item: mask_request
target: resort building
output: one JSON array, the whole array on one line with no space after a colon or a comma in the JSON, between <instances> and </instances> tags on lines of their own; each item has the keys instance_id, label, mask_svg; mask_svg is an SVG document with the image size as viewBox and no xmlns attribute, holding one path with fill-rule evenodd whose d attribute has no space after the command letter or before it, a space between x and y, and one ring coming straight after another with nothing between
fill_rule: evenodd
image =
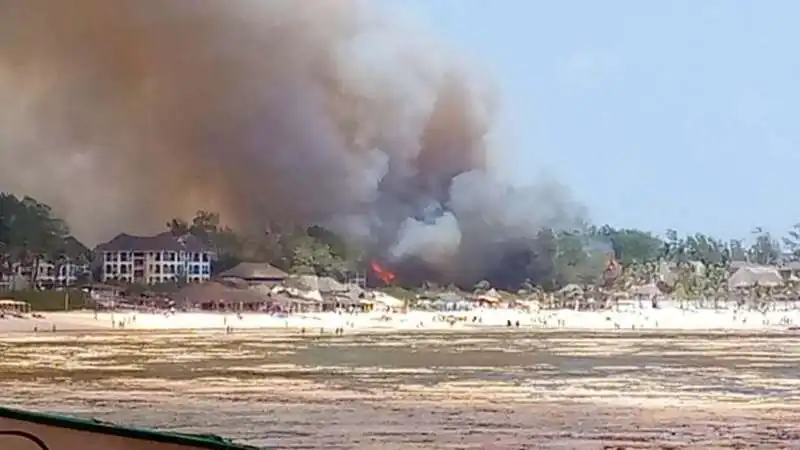
<instances>
[{"instance_id":1,"label":"resort building","mask_svg":"<svg viewBox=\"0 0 800 450\"><path fill-rule=\"evenodd\" d=\"M79 281L82 277L89 279L90 265L72 262L68 260L57 263L42 259L35 264L31 265L15 265L15 273L29 279L35 279L37 285L44 287L51 288L58 286L67 286L72 285ZM34 269L38 272L35 277L31 276Z\"/></svg>"},{"instance_id":2,"label":"resort building","mask_svg":"<svg viewBox=\"0 0 800 450\"><path fill-rule=\"evenodd\" d=\"M174 281L201 282L210 279L213 253L201 240L192 235L176 236L168 231L154 236L136 236L125 234L120 234L108 242L97 247L96 252L97 262L100 266L101 281L119 280L131 283L154 284Z\"/></svg>"}]
</instances>

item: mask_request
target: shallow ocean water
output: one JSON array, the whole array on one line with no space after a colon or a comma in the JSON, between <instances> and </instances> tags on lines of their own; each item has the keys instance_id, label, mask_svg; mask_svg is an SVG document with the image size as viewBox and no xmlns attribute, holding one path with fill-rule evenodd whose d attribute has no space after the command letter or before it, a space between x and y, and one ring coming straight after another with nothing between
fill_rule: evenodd
<instances>
[{"instance_id":1,"label":"shallow ocean water","mask_svg":"<svg viewBox=\"0 0 800 450\"><path fill-rule=\"evenodd\" d=\"M212 332L54 334L0 337L0 388L6 405L87 416L125 424L186 432L214 433L259 446L286 449L491 449L552 448L575 449L628 448L800 448L800 339L788 334L603 334L535 333L502 330L480 333L422 333L354 335L340 337L254 332L227 334Z\"/></svg>"}]
</instances>

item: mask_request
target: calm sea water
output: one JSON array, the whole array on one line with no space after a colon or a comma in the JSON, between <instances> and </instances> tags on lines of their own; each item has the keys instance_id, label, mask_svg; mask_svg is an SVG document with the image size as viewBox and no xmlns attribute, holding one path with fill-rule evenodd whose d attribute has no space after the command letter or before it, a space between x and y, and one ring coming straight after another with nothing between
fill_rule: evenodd
<instances>
[{"instance_id":1,"label":"calm sea water","mask_svg":"<svg viewBox=\"0 0 800 450\"><path fill-rule=\"evenodd\" d=\"M483 335L451 333L360 335L339 337L268 334L174 333L51 335L0 338L0 391L6 404L168 430L218 434L258 446L292 449L347 449L694 448L800 448L800 340L790 335L571 335L560 333L487 332Z\"/></svg>"}]
</instances>

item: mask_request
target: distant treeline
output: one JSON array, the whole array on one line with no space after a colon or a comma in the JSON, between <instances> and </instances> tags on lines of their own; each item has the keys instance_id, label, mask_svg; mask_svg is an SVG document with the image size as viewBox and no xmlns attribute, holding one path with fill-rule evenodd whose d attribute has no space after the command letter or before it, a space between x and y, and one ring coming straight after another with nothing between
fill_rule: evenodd
<instances>
[{"instance_id":1,"label":"distant treeline","mask_svg":"<svg viewBox=\"0 0 800 450\"><path fill-rule=\"evenodd\" d=\"M594 284L602 282L610 257L620 262L623 268L647 266L657 262L682 263L696 260L710 267L725 266L732 260L747 260L763 264L776 264L782 260L800 257L800 226L796 226L785 237L777 238L759 228L754 229L749 245L742 240L726 240L700 233L682 236L670 229L662 237L644 230L587 225L577 230L541 230L535 238L517 244L498 270L482 275L478 279L460 278L458 274L440 274L435 272L413 271L413 276L400 272L392 284L408 288L442 286L453 283L466 290L487 285L511 291L536 288L549 291L571 284ZM270 222L258 233L242 233L224 225L218 213L200 210L191 220L174 218L165 225L176 235L192 234L200 238L218 254L213 271L219 273L243 261L266 262L293 274L314 274L344 280L357 274L371 271L369 249L349 243L331 231L319 226L302 226L294 223ZM0 271L7 276L15 265L30 265L31 286L37 286L35 266L43 257L57 264L68 261L80 263L93 261L92 252L70 234L69 226L54 214L49 206L30 197L19 198L11 194L0 194Z\"/></svg>"}]
</instances>

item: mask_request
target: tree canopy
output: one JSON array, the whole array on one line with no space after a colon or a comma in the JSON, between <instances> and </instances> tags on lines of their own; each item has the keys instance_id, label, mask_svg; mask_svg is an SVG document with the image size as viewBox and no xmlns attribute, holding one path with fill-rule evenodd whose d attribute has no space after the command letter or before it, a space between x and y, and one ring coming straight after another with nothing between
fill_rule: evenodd
<instances>
[{"instance_id":1,"label":"tree canopy","mask_svg":"<svg viewBox=\"0 0 800 450\"><path fill-rule=\"evenodd\" d=\"M651 282L645 272L654 272L656 263L666 262L685 267L688 262L698 262L710 268L708 273L723 276L716 268L725 267L733 260L748 261L758 264L776 264L782 260L800 257L800 223L782 240L788 252L784 251L780 241L760 228L755 228L749 245L742 240L727 240L700 233L681 236L674 230L668 230L661 236L642 230L608 226L588 226L582 230L562 231L543 229L535 238L535 242L519 242L516 250L508 252L496 271L491 271L481 278L460 283L462 288L484 290L492 286L509 290L539 288L546 290L555 290L571 284L601 284L609 274L609 261L616 261L626 270L627 276ZM223 270L241 261L268 262L290 273L326 275L341 279L358 271L370 270L369 259L364 249L352 246L335 234L319 226L305 227L272 223L259 235L238 233L221 225L219 214L200 210L190 222L174 218L167 225L175 234L190 233L205 239L219 254L218 270ZM396 284L413 285L442 285L454 281L401 277ZM505 270L510 266L519 270Z\"/></svg>"},{"instance_id":2,"label":"tree canopy","mask_svg":"<svg viewBox=\"0 0 800 450\"><path fill-rule=\"evenodd\" d=\"M399 273L392 283L398 285L447 284L456 280L463 288L486 289L490 286L509 290L538 288L546 290L555 290L570 284L599 284L609 275L609 260L618 261L629 276L640 277L659 263L668 262L679 265L694 261L712 268L723 267L735 260L746 260L760 264L776 264L782 261L800 258L800 223L782 236L774 236L761 228L754 228L749 240L728 240L701 233L681 235L674 230L666 230L662 236L649 231L603 225L568 231L544 229L528 241L521 241L505 253L498 268L472 279L437 279L435 275L411 277ZM268 223L261 232L241 232L226 226L218 213L199 210L192 219L174 218L166 222L166 228L176 235L191 234L201 239L217 253L214 272L223 271L243 261L270 263L290 273L331 276L340 280L370 269L371 259L367 249L349 243L331 231L319 226L304 226L276 221ZM90 251L71 235L68 225L55 215L49 206L32 198L0 193L0 270L8 274L14 265L36 265L40 260L85 262L91 259Z\"/></svg>"},{"instance_id":3,"label":"tree canopy","mask_svg":"<svg viewBox=\"0 0 800 450\"><path fill-rule=\"evenodd\" d=\"M69 229L66 223L55 215L49 206L27 196L21 198L5 193L0 193L0 273L12 273L14 265L30 266L31 282L35 285L38 272L38 265L43 259L58 264L68 261L87 262L90 258L88 249L76 239L69 234Z\"/></svg>"}]
</instances>

